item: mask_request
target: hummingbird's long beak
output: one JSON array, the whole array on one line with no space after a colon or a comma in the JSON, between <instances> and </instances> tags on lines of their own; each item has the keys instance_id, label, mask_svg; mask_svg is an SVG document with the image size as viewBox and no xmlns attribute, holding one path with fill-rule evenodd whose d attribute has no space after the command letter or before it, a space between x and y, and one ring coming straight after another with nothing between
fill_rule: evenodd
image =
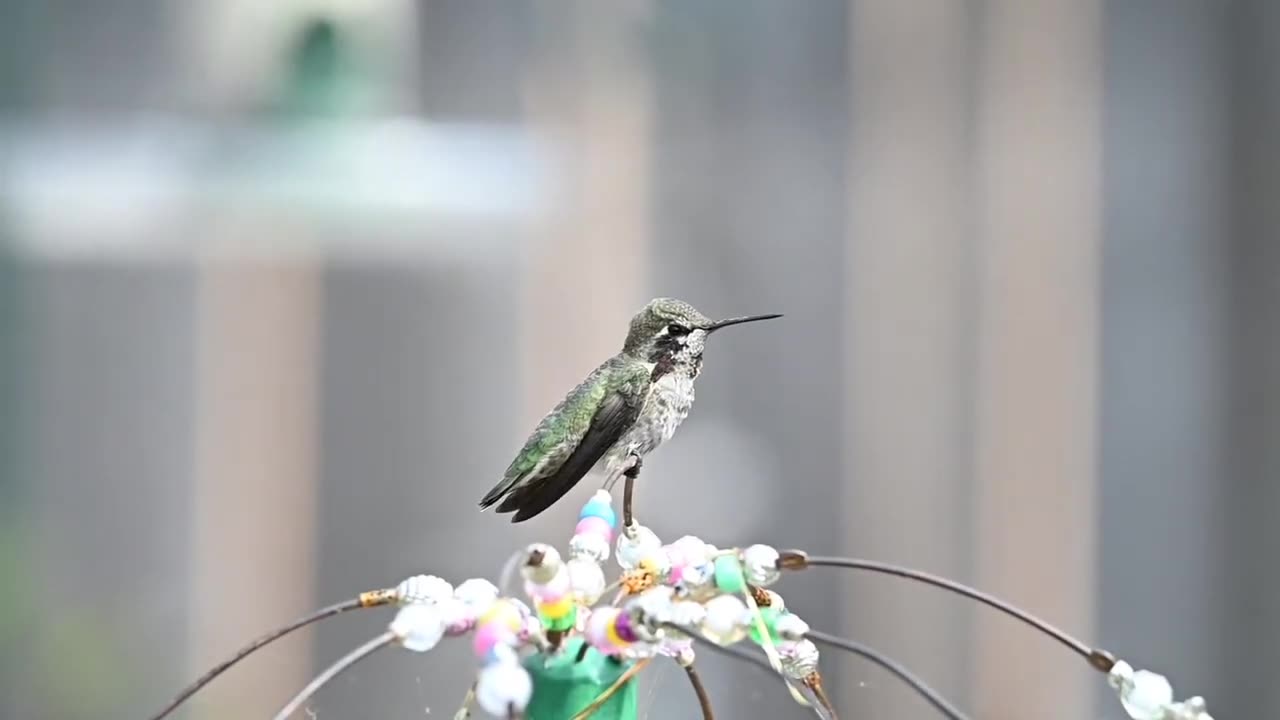
<instances>
[{"instance_id":1,"label":"hummingbird's long beak","mask_svg":"<svg viewBox=\"0 0 1280 720\"><path fill-rule=\"evenodd\" d=\"M764 314L766 315L745 316L720 320L712 323L704 328L705 332L709 334L715 331L728 326L758 321L779 318L783 316L780 314Z\"/></svg>"}]
</instances>

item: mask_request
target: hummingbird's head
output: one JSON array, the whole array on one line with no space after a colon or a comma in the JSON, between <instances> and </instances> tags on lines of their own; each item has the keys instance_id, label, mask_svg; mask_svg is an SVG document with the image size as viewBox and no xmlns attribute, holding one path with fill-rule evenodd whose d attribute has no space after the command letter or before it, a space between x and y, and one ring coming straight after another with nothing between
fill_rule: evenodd
<instances>
[{"instance_id":1,"label":"hummingbird's head","mask_svg":"<svg viewBox=\"0 0 1280 720\"><path fill-rule=\"evenodd\" d=\"M739 317L716 321L709 318L686 302L669 298L658 298L651 301L633 317L623 350L627 354L655 363L700 362L705 340L710 334L724 327L743 323L782 317L777 314Z\"/></svg>"}]
</instances>

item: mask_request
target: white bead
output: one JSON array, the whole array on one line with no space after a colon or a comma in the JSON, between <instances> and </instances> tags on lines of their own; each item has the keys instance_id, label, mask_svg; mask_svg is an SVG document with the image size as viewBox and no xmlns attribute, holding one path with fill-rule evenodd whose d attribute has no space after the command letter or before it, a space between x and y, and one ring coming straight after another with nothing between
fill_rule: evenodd
<instances>
[{"instance_id":1,"label":"white bead","mask_svg":"<svg viewBox=\"0 0 1280 720\"><path fill-rule=\"evenodd\" d=\"M573 558L566 564L572 590L583 604L591 605L598 601L606 586L606 580L602 569L597 563L579 558Z\"/></svg>"},{"instance_id":2,"label":"white bead","mask_svg":"<svg viewBox=\"0 0 1280 720\"><path fill-rule=\"evenodd\" d=\"M653 571L658 578L665 578L670 571L672 566L671 560L662 547L658 547L657 549L647 555L641 557L640 562L642 563L647 560L650 564L649 568Z\"/></svg>"},{"instance_id":3,"label":"white bead","mask_svg":"<svg viewBox=\"0 0 1280 720\"><path fill-rule=\"evenodd\" d=\"M543 584L538 584L526 581L524 589L526 595L536 600L548 597L559 597L571 591L571 580L566 566L562 564L557 567L556 574Z\"/></svg>"},{"instance_id":4,"label":"white bead","mask_svg":"<svg viewBox=\"0 0 1280 720\"><path fill-rule=\"evenodd\" d=\"M437 607L431 604L415 604L405 605L397 614L390 625L389 629L406 649L417 652L425 652L431 650L441 639L445 630L445 623Z\"/></svg>"},{"instance_id":5,"label":"white bead","mask_svg":"<svg viewBox=\"0 0 1280 720\"><path fill-rule=\"evenodd\" d=\"M1183 704L1188 710L1194 713L1204 713L1207 709L1206 703L1203 697L1197 696L1193 696L1185 701Z\"/></svg>"},{"instance_id":6,"label":"white bead","mask_svg":"<svg viewBox=\"0 0 1280 720\"><path fill-rule=\"evenodd\" d=\"M1121 695L1127 692L1132 688L1134 669L1125 661L1121 660L1117 660L1108 673L1107 680L1108 684Z\"/></svg>"},{"instance_id":7,"label":"white bead","mask_svg":"<svg viewBox=\"0 0 1280 720\"><path fill-rule=\"evenodd\" d=\"M783 673L789 678L799 680L807 677L818 670L820 656L816 645L807 639L796 642L781 642L777 647Z\"/></svg>"},{"instance_id":8,"label":"white bead","mask_svg":"<svg viewBox=\"0 0 1280 720\"><path fill-rule=\"evenodd\" d=\"M653 657L658 654L660 647L659 645L642 642L636 642L631 645L622 651L621 655L624 659L634 661L646 658Z\"/></svg>"},{"instance_id":9,"label":"white bead","mask_svg":"<svg viewBox=\"0 0 1280 720\"><path fill-rule=\"evenodd\" d=\"M685 567L681 574L681 585L688 591L692 593L711 586L714 579L714 564L707 562L700 565L690 565Z\"/></svg>"},{"instance_id":10,"label":"white bead","mask_svg":"<svg viewBox=\"0 0 1280 720\"><path fill-rule=\"evenodd\" d=\"M540 619L534 615L523 618L524 624L519 638L522 643L527 642L531 638L540 637L542 634L542 624Z\"/></svg>"},{"instance_id":11,"label":"white bead","mask_svg":"<svg viewBox=\"0 0 1280 720\"><path fill-rule=\"evenodd\" d=\"M471 628L478 614L476 610L454 597L443 600L434 606L440 616L443 625L447 634L458 634Z\"/></svg>"},{"instance_id":12,"label":"white bead","mask_svg":"<svg viewBox=\"0 0 1280 720\"><path fill-rule=\"evenodd\" d=\"M527 706L532 694L533 687L532 680L527 671L516 662L502 661L489 664L481 670L476 687L476 700L485 711L494 717L507 718L511 707L521 714Z\"/></svg>"},{"instance_id":13,"label":"white bead","mask_svg":"<svg viewBox=\"0 0 1280 720\"><path fill-rule=\"evenodd\" d=\"M504 598L504 601L515 607L520 614L522 618L536 617L536 614L528 604L518 598L512 597L508 598Z\"/></svg>"},{"instance_id":14,"label":"white bead","mask_svg":"<svg viewBox=\"0 0 1280 720\"><path fill-rule=\"evenodd\" d=\"M692 640L686 638L682 639L668 639L664 641L661 651L663 655L675 658L681 666L686 668L692 665L695 659L695 652Z\"/></svg>"},{"instance_id":15,"label":"white bead","mask_svg":"<svg viewBox=\"0 0 1280 720\"><path fill-rule=\"evenodd\" d=\"M686 535L671 543L671 548L680 554L683 560L684 564L701 566L709 562L712 549L709 545L696 536Z\"/></svg>"},{"instance_id":16,"label":"white bead","mask_svg":"<svg viewBox=\"0 0 1280 720\"><path fill-rule=\"evenodd\" d=\"M695 652L691 644L680 648L679 653L676 657L678 663L683 667L687 668L691 666L696 658Z\"/></svg>"},{"instance_id":17,"label":"white bead","mask_svg":"<svg viewBox=\"0 0 1280 720\"><path fill-rule=\"evenodd\" d=\"M573 536L570 542L570 554L572 558L578 558L590 560L599 563L606 561L610 554L610 544L606 538L598 534L588 533Z\"/></svg>"},{"instance_id":18,"label":"white bead","mask_svg":"<svg viewBox=\"0 0 1280 720\"><path fill-rule=\"evenodd\" d=\"M491 662L511 664L519 664L519 654L513 646L504 642L494 646L490 652L491 658Z\"/></svg>"},{"instance_id":19,"label":"white bead","mask_svg":"<svg viewBox=\"0 0 1280 720\"><path fill-rule=\"evenodd\" d=\"M561 567L561 559L557 550L552 546L536 542L528 547L525 554L526 562L522 563L521 570L523 576L527 581L539 584L545 584L551 581L559 571ZM535 554L541 554L541 561L535 565L529 565L528 560Z\"/></svg>"},{"instance_id":20,"label":"white bead","mask_svg":"<svg viewBox=\"0 0 1280 720\"><path fill-rule=\"evenodd\" d=\"M777 565L779 554L775 549L769 546L757 544L747 547L742 554L742 559L747 581L751 584L762 587L771 585L779 580L780 574Z\"/></svg>"},{"instance_id":21,"label":"white bead","mask_svg":"<svg viewBox=\"0 0 1280 720\"><path fill-rule=\"evenodd\" d=\"M619 533L617 540L616 551L617 562L624 569L634 569L644 557L659 553L662 547L662 543L653 531L642 525L636 525L635 530L635 539L629 538L625 532Z\"/></svg>"},{"instance_id":22,"label":"white bead","mask_svg":"<svg viewBox=\"0 0 1280 720\"><path fill-rule=\"evenodd\" d=\"M1167 707L1166 720L1213 720L1207 711L1206 703L1202 697L1194 696L1184 701L1173 703Z\"/></svg>"},{"instance_id":23,"label":"white bead","mask_svg":"<svg viewBox=\"0 0 1280 720\"><path fill-rule=\"evenodd\" d=\"M809 631L810 627L802 618L793 614L787 613L780 616L776 622L776 629L780 638L788 640L802 640L805 634Z\"/></svg>"},{"instance_id":24,"label":"white bead","mask_svg":"<svg viewBox=\"0 0 1280 720\"><path fill-rule=\"evenodd\" d=\"M653 641L662 624L670 621L674 611L673 602L674 591L671 587L657 586L647 590L632 599L625 606L633 621L632 627L641 641Z\"/></svg>"},{"instance_id":25,"label":"white bead","mask_svg":"<svg viewBox=\"0 0 1280 720\"><path fill-rule=\"evenodd\" d=\"M673 603L670 622L680 627L695 630L699 629L706 618L707 612L705 607L701 603L689 601L681 601Z\"/></svg>"},{"instance_id":26,"label":"white bead","mask_svg":"<svg viewBox=\"0 0 1280 720\"><path fill-rule=\"evenodd\" d=\"M492 582L481 578L473 578L465 581L457 586L454 591L454 597L468 608L477 612L490 606L499 596L499 590Z\"/></svg>"},{"instance_id":27,"label":"white bead","mask_svg":"<svg viewBox=\"0 0 1280 720\"><path fill-rule=\"evenodd\" d=\"M734 595L718 595L705 604L706 614L701 627L703 634L712 641L722 645L728 645L742 639L746 634L746 624L749 619L749 614L744 602Z\"/></svg>"},{"instance_id":28,"label":"white bead","mask_svg":"<svg viewBox=\"0 0 1280 720\"><path fill-rule=\"evenodd\" d=\"M1165 709L1173 700L1173 692L1170 683L1163 675L1143 670L1133 672L1131 689L1121 694L1121 702L1126 712L1135 720L1162 720L1165 715Z\"/></svg>"},{"instance_id":29,"label":"white bead","mask_svg":"<svg viewBox=\"0 0 1280 720\"><path fill-rule=\"evenodd\" d=\"M443 579L433 575L416 575L402 581L396 588L397 601L401 604L424 603L435 604L446 598L451 597L453 593L453 586Z\"/></svg>"}]
</instances>

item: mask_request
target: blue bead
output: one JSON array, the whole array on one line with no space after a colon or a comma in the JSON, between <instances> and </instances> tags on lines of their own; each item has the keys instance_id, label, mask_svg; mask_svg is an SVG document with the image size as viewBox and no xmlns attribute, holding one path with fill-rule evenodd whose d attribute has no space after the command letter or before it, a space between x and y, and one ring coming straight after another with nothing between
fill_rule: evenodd
<instances>
[{"instance_id":1,"label":"blue bead","mask_svg":"<svg viewBox=\"0 0 1280 720\"><path fill-rule=\"evenodd\" d=\"M578 519L584 519L588 517L598 517L606 521L611 528L616 527L616 513L610 504L593 500L588 502L583 506Z\"/></svg>"},{"instance_id":2,"label":"blue bead","mask_svg":"<svg viewBox=\"0 0 1280 720\"><path fill-rule=\"evenodd\" d=\"M501 662L506 658L510 657L511 653L499 650L499 645L496 645L489 650L481 661L481 665L489 665Z\"/></svg>"}]
</instances>

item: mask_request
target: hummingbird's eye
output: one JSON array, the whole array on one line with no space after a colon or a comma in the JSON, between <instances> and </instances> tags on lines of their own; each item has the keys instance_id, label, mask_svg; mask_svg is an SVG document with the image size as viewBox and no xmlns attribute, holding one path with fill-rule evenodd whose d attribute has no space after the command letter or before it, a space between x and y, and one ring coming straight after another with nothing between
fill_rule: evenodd
<instances>
[{"instance_id":1,"label":"hummingbird's eye","mask_svg":"<svg viewBox=\"0 0 1280 720\"><path fill-rule=\"evenodd\" d=\"M687 334L689 330L683 326L674 323L667 326L667 331L669 335L674 336Z\"/></svg>"}]
</instances>

